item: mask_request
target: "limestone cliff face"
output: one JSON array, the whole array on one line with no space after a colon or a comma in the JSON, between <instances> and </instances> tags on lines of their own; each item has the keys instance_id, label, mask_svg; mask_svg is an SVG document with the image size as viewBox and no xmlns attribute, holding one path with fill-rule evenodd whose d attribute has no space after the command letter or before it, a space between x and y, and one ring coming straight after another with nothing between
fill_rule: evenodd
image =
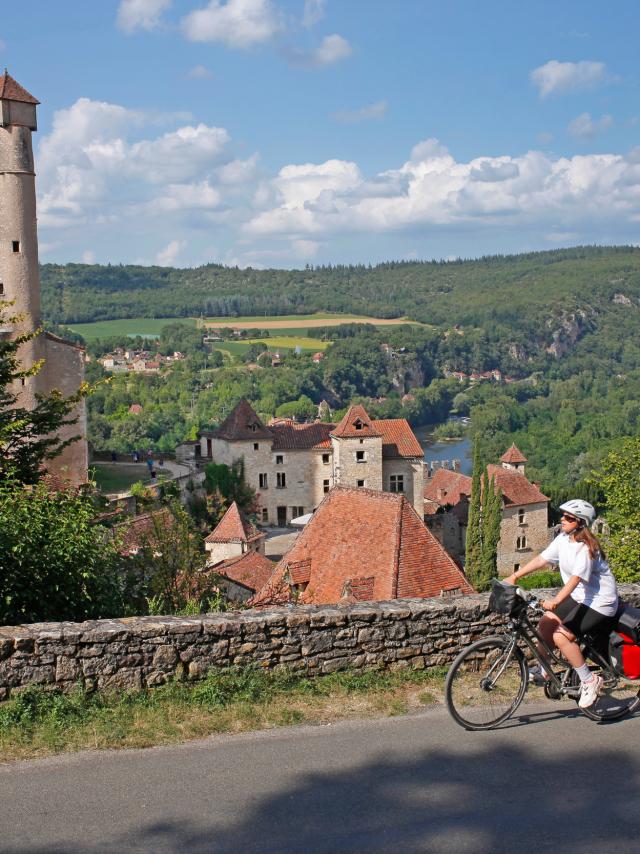
<instances>
[{"instance_id":1,"label":"limestone cliff face","mask_svg":"<svg viewBox=\"0 0 640 854\"><path fill-rule=\"evenodd\" d=\"M554 356L555 359L560 359L568 352L569 352L589 327L589 317L585 310L580 309L574 312L563 312L559 320L553 320L548 322L549 327L556 326L552 333L552 343L546 348L546 352Z\"/></svg>"},{"instance_id":2,"label":"limestone cliff face","mask_svg":"<svg viewBox=\"0 0 640 854\"><path fill-rule=\"evenodd\" d=\"M397 389L400 394L406 394L410 389L423 387L426 383L426 376L424 370L417 360L412 359L393 365L391 378L393 386Z\"/></svg>"}]
</instances>

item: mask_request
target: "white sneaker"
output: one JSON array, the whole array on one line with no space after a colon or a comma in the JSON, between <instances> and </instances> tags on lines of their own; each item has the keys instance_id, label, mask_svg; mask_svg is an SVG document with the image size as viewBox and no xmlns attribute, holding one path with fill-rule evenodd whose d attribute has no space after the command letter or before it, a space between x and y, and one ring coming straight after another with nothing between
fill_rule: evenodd
<instances>
[{"instance_id":1,"label":"white sneaker","mask_svg":"<svg viewBox=\"0 0 640 854\"><path fill-rule=\"evenodd\" d=\"M529 666L528 674L529 672L529 683L538 686L543 686L548 679L549 678L545 670L539 665Z\"/></svg>"},{"instance_id":2,"label":"white sneaker","mask_svg":"<svg viewBox=\"0 0 640 854\"><path fill-rule=\"evenodd\" d=\"M596 701L601 692L603 685L603 680L601 676L595 675L588 681L581 683L581 690L578 704L580 708L587 708L593 705Z\"/></svg>"}]
</instances>

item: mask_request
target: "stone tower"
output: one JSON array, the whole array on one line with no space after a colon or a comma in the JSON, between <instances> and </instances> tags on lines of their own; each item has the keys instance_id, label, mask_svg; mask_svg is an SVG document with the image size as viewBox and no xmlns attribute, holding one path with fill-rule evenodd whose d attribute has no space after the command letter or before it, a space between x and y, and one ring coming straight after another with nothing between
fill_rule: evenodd
<instances>
[{"instance_id":1,"label":"stone tower","mask_svg":"<svg viewBox=\"0 0 640 854\"><path fill-rule=\"evenodd\" d=\"M0 301L13 303L6 312L23 316L16 326L0 329L0 334L30 332L41 326L40 288L38 252L34 160L32 145L32 132L37 130L36 108L39 102L5 71L0 78ZM74 393L84 379L84 350L49 333L42 333L22 347L19 354L22 366L29 367L39 360L44 360L43 366L37 374L22 381L18 391L20 405L29 408L34 407L37 393L45 394L56 388L66 395ZM83 403L77 409L78 423L59 431L62 439L81 434L82 439L67 447L61 455L46 466L50 472L78 484L86 481L88 456L85 409Z\"/></svg>"}]
</instances>

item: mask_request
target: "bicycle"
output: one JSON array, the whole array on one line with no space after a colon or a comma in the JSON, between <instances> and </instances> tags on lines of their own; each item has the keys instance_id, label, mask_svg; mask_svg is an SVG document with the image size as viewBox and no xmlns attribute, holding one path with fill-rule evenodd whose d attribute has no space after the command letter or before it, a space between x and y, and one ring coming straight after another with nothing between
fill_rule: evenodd
<instances>
[{"instance_id":1,"label":"bicycle","mask_svg":"<svg viewBox=\"0 0 640 854\"><path fill-rule=\"evenodd\" d=\"M457 723L468 730L490 730L508 719L520 705L529 686L529 668L523 647L527 649L549 676L544 682L544 692L547 698L557 700L565 698L578 701L580 693L580 682L571 665L546 643L531 622L529 613L544 614L540 598L515 586L508 612L508 634L483 638L473 643L461 652L452 663L445 682L445 700L449 712ZM594 705L579 710L591 719L598 722L615 720L634 713L640 706L640 683L621 676L614 670L609 659L605 640L594 635L586 634L577 640L592 670L602 676L604 683L601 695ZM546 663L536 649L539 642L548 658Z\"/></svg>"}]
</instances>

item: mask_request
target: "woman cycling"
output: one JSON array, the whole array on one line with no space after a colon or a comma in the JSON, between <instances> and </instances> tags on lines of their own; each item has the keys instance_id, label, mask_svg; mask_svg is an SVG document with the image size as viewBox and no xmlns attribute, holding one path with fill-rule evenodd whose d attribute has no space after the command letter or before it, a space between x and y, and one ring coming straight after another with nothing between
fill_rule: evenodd
<instances>
[{"instance_id":1,"label":"woman cycling","mask_svg":"<svg viewBox=\"0 0 640 854\"><path fill-rule=\"evenodd\" d=\"M599 542L589 529L595 518L595 511L592 505L580 499L573 499L561 505L561 532L543 552L503 581L515 585L519 579L550 564L558 566L564 585L553 598L541 603L547 612L540 621L538 631L550 648L557 647L575 670L581 682L581 691L578 703L581 708L587 708L595 702L601 690L603 681L599 675L592 674L575 639L585 633L611 631L618 606L617 586ZM546 675L544 670L532 668L531 674L542 678ZM540 646L538 651L543 655L543 650Z\"/></svg>"}]
</instances>

